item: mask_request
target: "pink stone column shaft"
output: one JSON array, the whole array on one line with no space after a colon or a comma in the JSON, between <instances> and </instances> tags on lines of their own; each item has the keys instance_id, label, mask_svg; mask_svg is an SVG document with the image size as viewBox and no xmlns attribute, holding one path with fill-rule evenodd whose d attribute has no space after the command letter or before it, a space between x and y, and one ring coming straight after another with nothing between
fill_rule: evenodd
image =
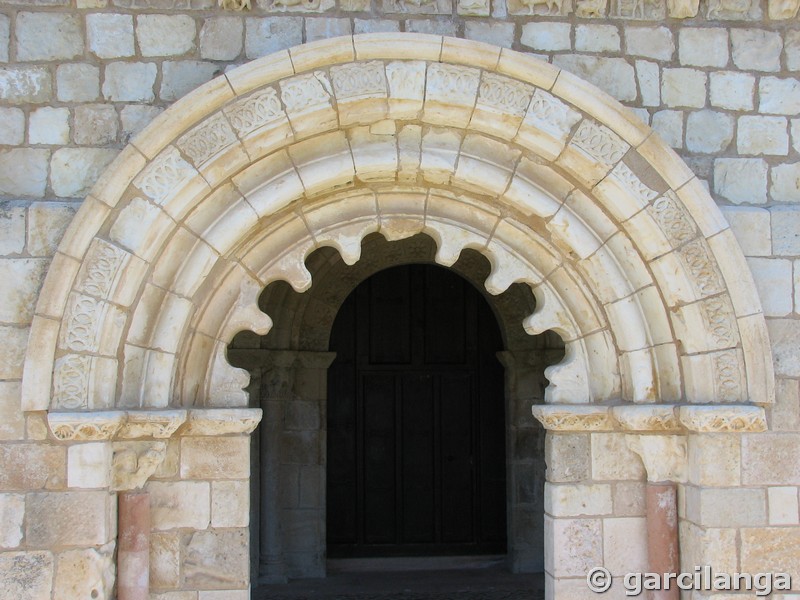
<instances>
[{"instance_id":1,"label":"pink stone column shaft","mask_svg":"<svg viewBox=\"0 0 800 600\"><path fill-rule=\"evenodd\" d=\"M118 600L149 600L149 557L150 535L150 494L142 490L119 492L118 503L118 577L117 582Z\"/></svg>"},{"instance_id":2,"label":"pink stone column shaft","mask_svg":"<svg viewBox=\"0 0 800 600\"><path fill-rule=\"evenodd\" d=\"M678 526L677 495L677 486L673 483L648 483L646 489L646 513L648 548L648 571L661 574L668 573L680 573L679 539ZM673 580L669 590L655 591L650 592L652 600L680 600L680 590Z\"/></svg>"}]
</instances>

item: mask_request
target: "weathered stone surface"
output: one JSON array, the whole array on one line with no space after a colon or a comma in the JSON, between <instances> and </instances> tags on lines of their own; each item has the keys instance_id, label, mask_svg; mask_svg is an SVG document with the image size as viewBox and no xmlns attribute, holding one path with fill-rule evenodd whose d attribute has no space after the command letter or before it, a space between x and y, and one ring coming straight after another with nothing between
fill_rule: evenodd
<instances>
[{"instance_id":1,"label":"weathered stone surface","mask_svg":"<svg viewBox=\"0 0 800 600\"><path fill-rule=\"evenodd\" d=\"M672 33L667 27L635 27L631 26L624 29L625 40L628 54L650 58L662 61L667 61L671 60L676 48Z\"/></svg>"},{"instance_id":2,"label":"weathered stone surface","mask_svg":"<svg viewBox=\"0 0 800 600\"><path fill-rule=\"evenodd\" d=\"M38 67L16 67L0 68L0 99L9 104L39 104L47 102L52 99L52 79L48 68L36 66Z\"/></svg>"},{"instance_id":3,"label":"weathered stone surface","mask_svg":"<svg viewBox=\"0 0 800 600\"><path fill-rule=\"evenodd\" d=\"M548 483L545 487L545 510L547 514L556 517L596 516L608 515L612 513L612 493L610 484L556 484Z\"/></svg>"},{"instance_id":4,"label":"weathered stone surface","mask_svg":"<svg viewBox=\"0 0 800 600\"><path fill-rule=\"evenodd\" d=\"M162 100L176 100L191 91L210 80L218 74L218 66L213 63L198 61L165 61L162 65L162 80L159 95Z\"/></svg>"},{"instance_id":5,"label":"weathered stone surface","mask_svg":"<svg viewBox=\"0 0 800 600\"><path fill-rule=\"evenodd\" d=\"M647 524L644 517L634 517L632 518L608 518L603 520L603 534L604 566L615 575L624 574L631 572L647 572Z\"/></svg>"},{"instance_id":6,"label":"weathered stone surface","mask_svg":"<svg viewBox=\"0 0 800 600\"><path fill-rule=\"evenodd\" d=\"M120 113L121 129L121 141L126 142L145 127L157 116L161 113L163 109L159 107L146 106L133 104L124 107Z\"/></svg>"},{"instance_id":7,"label":"weathered stone surface","mask_svg":"<svg viewBox=\"0 0 800 600\"><path fill-rule=\"evenodd\" d=\"M246 587L249 576L248 529L227 529L223 530L200 531L189 535L184 553L183 572L185 582L188 587L206 589L226 589Z\"/></svg>"},{"instance_id":8,"label":"weathered stone surface","mask_svg":"<svg viewBox=\"0 0 800 600\"><path fill-rule=\"evenodd\" d=\"M660 69L657 63L643 60L636 60L635 65L637 78L643 105L656 107L661 105L660 88ZM643 119L643 121L649 123L649 119Z\"/></svg>"},{"instance_id":9,"label":"weathered stone surface","mask_svg":"<svg viewBox=\"0 0 800 600\"><path fill-rule=\"evenodd\" d=\"M768 256L772 254L770 212L762 208L743 206L724 206L720 207L734 234L745 256Z\"/></svg>"},{"instance_id":10,"label":"weathered stone surface","mask_svg":"<svg viewBox=\"0 0 800 600\"><path fill-rule=\"evenodd\" d=\"M253 59L303 43L303 19L298 17L280 17L252 18L245 19L245 54L248 59Z\"/></svg>"},{"instance_id":11,"label":"weathered stone surface","mask_svg":"<svg viewBox=\"0 0 800 600\"><path fill-rule=\"evenodd\" d=\"M73 445L68 448L67 475L67 480L69 488L107 488L111 482L111 447L109 442L93 442Z\"/></svg>"},{"instance_id":12,"label":"weathered stone surface","mask_svg":"<svg viewBox=\"0 0 800 600\"><path fill-rule=\"evenodd\" d=\"M17 326L0 326L0 378L5 379L20 379L22 375L22 367L30 329Z\"/></svg>"},{"instance_id":13,"label":"weathered stone surface","mask_svg":"<svg viewBox=\"0 0 800 600\"><path fill-rule=\"evenodd\" d=\"M645 474L644 466L641 459L631 451L626 443L626 435L618 433L591 433L592 477L595 481L614 480L641 480Z\"/></svg>"},{"instance_id":14,"label":"weathered stone surface","mask_svg":"<svg viewBox=\"0 0 800 600\"><path fill-rule=\"evenodd\" d=\"M576 51L601 53L606 52L619 52L621 45L619 31L617 27L613 25L578 25L575 29L575 47Z\"/></svg>"},{"instance_id":15,"label":"weathered stone surface","mask_svg":"<svg viewBox=\"0 0 800 600\"><path fill-rule=\"evenodd\" d=\"M49 262L42 259L0 259L0 280L8 283L0 289L0 321L7 323L27 324L31 322L37 296Z\"/></svg>"},{"instance_id":16,"label":"weathered stone surface","mask_svg":"<svg viewBox=\"0 0 800 600\"><path fill-rule=\"evenodd\" d=\"M153 529L159 531L179 528L206 529L210 522L210 484L206 482L191 482L187 481L173 482L164 482L150 481L145 488L151 493L151 510Z\"/></svg>"},{"instance_id":17,"label":"weathered stone surface","mask_svg":"<svg viewBox=\"0 0 800 600\"><path fill-rule=\"evenodd\" d=\"M106 544L115 534L115 497L105 491L45 492L28 494L26 498L26 542L32 546L49 547L65 545L74 546L90 546Z\"/></svg>"},{"instance_id":18,"label":"weathered stone surface","mask_svg":"<svg viewBox=\"0 0 800 600\"><path fill-rule=\"evenodd\" d=\"M736 486L741 484L741 463L740 440L738 436L722 434L689 435L687 440L688 454L688 479L690 483L701 486Z\"/></svg>"},{"instance_id":19,"label":"weathered stone surface","mask_svg":"<svg viewBox=\"0 0 800 600\"><path fill-rule=\"evenodd\" d=\"M766 162L761 159L733 158L715 159L714 168L714 192L734 203L763 204L767 199L767 175L768 167Z\"/></svg>"},{"instance_id":20,"label":"weathered stone surface","mask_svg":"<svg viewBox=\"0 0 800 600\"><path fill-rule=\"evenodd\" d=\"M774 201L781 202L785 202L800 203L800 163L793 163L789 164L783 164L772 168L771 175L770 196Z\"/></svg>"},{"instance_id":21,"label":"weathered stone surface","mask_svg":"<svg viewBox=\"0 0 800 600\"><path fill-rule=\"evenodd\" d=\"M11 549L18 547L23 537L23 527L25 503L25 498L24 494L0 493L0 520L3 524L3 528L0 531L0 548Z\"/></svg>"},{"instance_id":22,"label":"weathered stone surface","mask_svg":"<svg viewBox=\"0 0 800 600\"><path fill-rule=\"evenodd\" d=\"M133 19L131 15L95 13L86 16L86 25L89 50L101 59L107 59L133 56L135 52Z\"/></svg>"},{"instance_id":23,"label":"weathered stone surface","mask_svg":"<svg viewBox=\"0 0 800 600\"><path fill-rule=\"evenodd\" d=\"M549 543L553 544L550 559L552 563L548 570L558 577L576 577L583 576L596 565L602 564L603 557L602 548L602 519L552 519L545 516L545 538L548 539L548 524L551 529Z\"/></svg>"},{"instance_id":24,"label":"weathered stone surface","mask_svg":"<svg viewBox=\"0 0 800 600\"><path fill-rule=\"evenodd\" d=\"M57 557L57 565L55 583L55 589L65 598L88 598L102 600L107 600L112 597L115 573L114 552L115 543L111 542L97 549L93 548L61 552Z\"/></svg>"},{"instance_id":25,"label":"weathered stone surface","mask_svg":"<svg viewBox=\"0 0 800 600\"><path fill-rule=\"evenodd\" d=\"M772 409L772 428L777 431L800 431L800 381L781 378L776 378L776 386L775 403ZM797 270L799 261L795 261L795 294L800 288L800 277Z\"/></svg>"},{"instance_id":26,"label":"weathered stone surface","mask_svg":"<svg viewBox=\"0 0 800 600\"><path fill-rule=\"evenodd\" d=\"M212 481L212 490L211 527L245 527L249 526L250 506L250 487L249 480Z\"/></svg>"},{"instance_id":27,"label":"weathered stone surface","mask_svg":"<svg viewBox=\"0 0 800 600\"><path fill-rule=\"evenodd\" d=\"M84 46L82 30L79 16L75 14L38 12L22 12L17 15L15 32L17 42L16 51L18 60L23 61L52 60L66 60L78 57L83 54Z\"/></svg>"},{"instance_id":28,"label":"weathered stone surface","mask_svg":"<svg viewBox=\"0 0 800 600\"><path fill-rule=\"evenodd\" d=\"M796 525L800 524L800 508L798 504L798 487L771 487L767 488L768 498L769 520L769 525Z\"/></svg>"},{"instance_id":29,"label":"weathered stone surface","mask_svg":"<svg viewBox=\"0 0 800 600\"><path fill-rule=\"evenodd\" d=\"M441 35L456 36L456 28L455 23L436 19L414 19L406 21L406 30L415 33L427 33L437 35Z\"/></svg>"},{"instance_id":30,"label":"weathered stone surface","mask_svg":"<svg viewBox=\"0 0 800 600\"><path fill-rule=\"evenodd\" d=\"M548 467L547 474L548 481L555 482L576 482L590 479L591 469L590 440L589 434L561 434L551 433L546 436L545 447L545 456Z\"/></svg>"},{"instance_id":31,"label":"weathered stone surface","mask_svg":"<svg viewBox=\"0 0 800 600\"><path fill-rule=\"evenodd\" d=\"M24 142L25 120L25 116L21 109L16 108L0 107L0 145L20 145Z\"/></svg>"},{"instance_id":32,"label":"weathered stone surface","mask_svg":"<svg viewBox=\"0 0 800 600\"><path fill-rule=\"evenodd\" d=\"M400 22L398 21L387 19L360 19L356 18L354 21L354 34L367 33L392 32L398 32L400 29Z\"/></svg>"},{"instance_id":33,"label":"weathered stone surface","mask_svg":"<svg viewBox=\"0 0 800 600\"><path fill-rule=\"evenodd\" d=\"M143 63L135 62L131 63L119 62L114 62L107 65L105 69L105 77L102 88L103 95L107 100L114 101L147 102L152 102L155 97L153 89L158 69L154 63Z\"/></svg>"},{"instance_id":34,"label":"weathered stone surface","mask_svg":"<svg viewBox=\"0 0 800 600\"><path fill-rule=\"evenodd\" d=\"M787 115L797 115L800 111L800 82L794 78L762 77L759 82L759 113Z\"/></svg>"},{"instance_id":35,"label":"weathered stone surface","mask_svg":"<svg viewBox=\"0 0 800 600\"><path fill-rule=\"evenodd\" d=\"M734 63L739 69L772 72L780 70L780 59L783 43L779 33L757 29L737 29L731 29L732 54Z\"/></svg>"},{"instance_id":36,"label":"weathered stone surface","mask_svg":"<svg viewBox=\"0 0 800 600\"><path fill-rule=\"evenodd\" d=\"M214 17L205 20L200 33L200 55L202 59L217 60L235 60L241 53L243 48L244 32L244 21L239 17Z\"/></svg>"},{"instance_id":37,"label":"weathered stone surface","mask_svg":"<svg viewBox=\"0 0 800 600\"><path fill-rule=\"evenodd\" d=\"M741 533L741 571L747 573L787 573L792 577L793 583L800 575L800 555L796 550L800 545L800 528L767 528L751 528L743 529Z\"/></svg>"},{"instance_id":38,"label":"weathered stone surface","mask_svg":"<svg viewBox=\"0 0 800 600\"><path fill-rule=\"evenodd\" d=\"M616 58L604 58L591 56L571 55L556 55L553 60L553 64L565 69L590 82L620 101L635 100L637 93L634 68L624 59Z\"/></svg>"},{"instance_id":39,"label":"weathered stone surface","mask_svg":"<svg viewBox=\"0 0 800 600\"><path fill-rule=\"evenodd\" d=\"M97 100L100 93L100 72L98 67L89 64L75 63L58 65L56 73L56 84L58 101L67 102L84 102Z\"/></svg>"},{"instance_id":40,"label":"weathered stone surface","mask_svg":"<svg viewBox=\"0 0 800 600\"><path fill-rule=\"evenodd\" d=\"M788 207L774 207L770 209L771 215L773 246L774 255L782 256L793 256L800 255L800 211L795 207L790 206Z\"/></svg>"},{"instance_id":41,"label":"weathered stone surface","mask_svg":"<svg viewBox=\"0 0 800 600\"><path fill-rule=\"evenodd\" d=\"M7 598L18 600L39 600L50 597L53 580L54 566L54 560L51 552L41 551L32 551L30 552L14 552L0 553L0 587Z\"/></svg>"},{"instance_id":42,"label":"weathered stone surface","mask_svg":"<svg viewBox=\"0 0 800 600\"><path fill-rule=\"evenodd\" d=\"M118 154L117 150L98 148L61 148L53 154L51 164L50 183L55 194L60 197L73 198L84 197L103 171Z\"/></svg>"},{"instance_id":43,"label":"weathered stone surface","mask_svg":"<svg viewBox=\"0 0 800 600\"><path fill-rule=\"evenodd\" d=\"M180 587L180 560L181 534L177 532L152 532L150 540L150 585L154 590L165 589L172 589Z\"/></svg>"},{"instance_id":44,"label":"weathered stone surface","mask_svg":"<svg viewBox=\"0 0 800 600\"><path fill-rule=\"evenodd\" d=\"M25 434L25 419L20 407L20 382L14 382L2 381L0 384L0 440L22 440Z\"/></svg>"},{"instance_id":45,"label":"weathered stone surface","mask_svg":"<svg viewBox=\"0 0 800 600\"><path fill-rule=\"evenodd\" d=\"M786 59L787 69L794 71L800 69L800 30L791 29L786 31L784 41L784 48Z\"/></svg>"},{"instance_id":46,"label":"weathered stone surface","mask_svg":"<svg viewBox=\"0 0 800 600\"><path fill-rule=\"evenodd\" d=\"M775 433L767 436L754 434L743 434L742 439L742 485L800 485L800 434L786 433Z\"/></svg>"},{"instance_id":47,"label":"weathered stone surface","mask_svg":"<svg viewBox=\"0 0 800 600\"><path fill-rule=\"evenodd\" d=\"M31 111L29 119L29 142L32 144L40 144L63 145L68 144L70 139L69 113L69 109L63 108L42 107L35 110Z\"/></svg>"},{"instance_id":48,"label":"weathered stone surface","mask_svg":"<svg viewBox=\"0 0 800 600\"><path fill-rule=\"evenodd\" d=\"M244 436L237 437L184 437L181 441L181 477L185 479L206 479L210 478L243 479L249 477L249 438Z\"/></svg>"},{"instance_id":49,"label":"weathered stone surface","mask_svg":"<svg viewBox=\"0 0 800 600\"><path fill-rule=\"evenodd\" d=\"M691 521L704 527L741 527L766 525L767 519L766 494L764 489L730 488L708 488L689 486L686 489L686 517Z\"/></svg>"},{"instance_id":50,"label":"weathered stone surface","mask_svg":"<svg viewBox=\"0 0 800 600\"><path fill-rule=\"evenodd\" d=\"M734 121L733 117L725 113L709 110L701 110L689 114L686 129L686 149L693 152L714 153L723 151L729 147L734 135Z\"/></svg>"},{"instance_id":51,"label":"weathered stone surface","mask_svg":"<svg viewBox=\"0 0 800 600\"><path fill-rule=\"evenodd\" d=\"M31 490L64 488L66 481L66 455L64 447L47 446L31 443L0 446L0 489L25 491Z\"/></svg>"},{"instance_id":52,"label":"weathered stone surface","mask_svg":"<svg viewBox=\"0 0 800 600\"><path fill-rule=\"evenodd\" d=\"M109 104L79 105L74 109L74 140L76 144L100 146L109 145L116 141L118 129L118 117L115 107Z\"/></svg>"},{"instance_id":53,"label":"weathered stone surface","mask_svg":"<svg viewBox=\"0 0 800 600\"><path fill-rule=\"evenodd\" d=\"M701 528L688 521L680 521L681 557L680 555L682 572L691 572L695 565L713 565L716 572L732 573L737 571L737 530L732 528Z\"/></svg>"},{"instance_id":54,"label":"weathered stone surface","mask_svg":"<svg viewBox=\"0 0 800 600\"><path fill-rule=\"evenodd\" d=\"M0 62L8 62L9 58L10 34L10 21L7 15L0 15Z\"/></svg>"},{"instance_id":55,"label":"weathered stone surface","mask_svg":"<svg viewBox=\"0 0 800 600\"><path fill-rule=\"evenodd\" d=\"M571 46L570 36L571 26L567 23L556 23L542 22L540 23L527 23L523 26L520 40L522 44L535 50L546 51L570 50Z\"/></svg>"},{"instance_id":56,"label":"weathered stone surface","mask_svg":"<svg viewBox=\"0 0 800 600\"><path fill-rule=\"evenodd\" d=\"M665 105L672 107L704 108L706 101L707 78L705 73L696 69L682 68L664 68L662 74L662 99Z\"/></svg>"},{"instance_id":57,"label":"weathered stone surface","mask_svg":"<svg viewBox=\"0 0 800 600\"><path fill-rule=\"evenodd\" d=\"M737 110L748 111L754 108L755 77L751 74L728 71L710 73L710 103L714 106L731 110Z\"/></svg>"},{"instance_id":58,"label":"weathered stone surface","mask_svg":"<svg viewBox=\"0 0 800 600\"><path fill-rule=\"evenodd\" d=\"M312 17L307 17L305 20L306 42L310 42L327 39L334 37L346 35L350 35L352 32L350 20L346 18Z\"/></svg>"},{"instance_id":59,"label":"weathered stone surface","mask_svg":"<svg viewBox=\"0 0 800 600\"><path fill-rule=\"evenodd\" d=\"M21 206L5 205L0 204L0 255L10 255L24 252L25 244L26 210Z\"/></svg>"},{"instance_id":60,"label":"weathered stone surface","mask_svg":"<svg viewBox=\"0 0 800 600\"><path fill-rule=\"evenodd\" d=\"M78 207L77 204L57 202L35 202L28 209L28 224L27 243L28 253L33 256L50 257L54 255L58 245L67 227L71 221Z\"/></svg>"},{"instance_id":61,"label":"weathered stone surface","mask_svg":"<svg viewBox=\"0 0 800 600\"><path fill-rule=\"evenodd\" d=\"M684 113L681 111L663 110L654 114L651 123L652 128L660 135L664 142L673 148L683 148Z\"/></svg>"},{"instance_id":62,"label":"weathered stone surface","mask_svg":"<svg viewBox=\"0 0 800 600\"><path fill-rule=\"evenodd\" d=\"M797 337L800 333L800 322L786 319L769 319L767 324L773 351L773 357L776 374L789 377L800 377L800 358L797 354ZM775 235L773 228L773 236Z\"/></svg>"},{"instance_id":63,"label":"weathered stone surface","mask_svg":"<svg viewBox=\"0 0 800 600\"><path fill-rule=\"evenodd\" d=\"M194 50L195 46L196 26L194 19L187 15L155 15L138 15L136 21L136 34L142 56L148 57L163 56L178 56L186 54Z\"/></svg>"},{"instance_id":64,"label":"weathered stone surface","mask_svg":"<svg viewBox=\"0 0 800 600\"><path fill-rule=\"evenodd\" d=\"M4 151L0 150L0 194L15 196L44 197L47 181L47 163L51 152L43 149L19 148Z\"/></svg>"},{"instance_id":65,"label":"weathered stone surface","mask_svg":"<svg viewBox=\"0 0 800 600\"><path fill-rule=\"evenodd\" d=\"M728 30L723 28L682 28L679 33L679 59L682 65L686 66L709 67L725 67L729 61L728 44Z\"/></svg>"},{"instance_id":66,"label":"weathered stone surface","mask_svg":"<svg viewBox=\"0 0 800 600\"><path fill-rule=\"evenodd\" d=\"M488 23L473 21L468 21L465 25L465 38L507 48L511 48L514 40L514 23L508 23L494 22Z\"/></svg>"},{"instance_id":67,"label":"weathered stone surface","mask_svg":"<svg viewBox=\"0 0 800 600\"><path fill-rule=\"evenodd\" d=\"M737 149L740 154L775 155L788 155L789 145L788 124L786 118L782 117L748 116L742 116L738 118Z\"/></svg>"}]
</instances>

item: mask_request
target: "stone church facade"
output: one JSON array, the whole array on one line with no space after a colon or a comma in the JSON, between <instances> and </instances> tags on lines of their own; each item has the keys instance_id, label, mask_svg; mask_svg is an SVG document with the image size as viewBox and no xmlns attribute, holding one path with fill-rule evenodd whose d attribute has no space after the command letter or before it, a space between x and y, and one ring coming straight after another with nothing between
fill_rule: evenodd
<instances>
[{"instance_id":1,"label":"stone church facade","mask_svg":"<svg viewBox=\"0 0 800 600\"><path fill-rule=\"evenodd\" d=\"M622 576L661 564L692 573L697 564L725 573L789 573L794 589L772 595L787 600L800 595L800 123L800 31L797 0L421 0L254 0L250 3L204 0L0 0L0 591L19 600L142 597L164 600L246 600L253 581L326 575L326 410L331 331L341 304L361 282L391 266L423 263L447 267L481 291L496 317L503 342L507 508L509 569L545 571L548 598L594 598L585 581L590 568L603 566L615 577L609 597L625 597ZM146 544L127 535L143 522L133 506L145 498ZM680 551L680 563L658 563L659 546ZM686 598L744 597L689 590ZM148 582L130 576L150 560ZM674 512L656 510L657 493Z\"/></svg>"}]
</instances>

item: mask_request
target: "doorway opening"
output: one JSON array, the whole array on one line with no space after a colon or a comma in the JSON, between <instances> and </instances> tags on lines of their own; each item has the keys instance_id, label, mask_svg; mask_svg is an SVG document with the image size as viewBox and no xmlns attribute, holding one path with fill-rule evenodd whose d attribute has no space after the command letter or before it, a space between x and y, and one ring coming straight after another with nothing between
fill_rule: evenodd
<instances>
[{"instance_id":1,"label":"doorway opening","mask_svg":"<svg viewBox=\"0 0 800 600\"><path fill-rule=\"evenodd\" d=\"M328 374L327 447L327 515L327 558L506 554L505 410L503 368L496 355L502 350L502 338L488 303L465 279L447 269L432 265L404 265L381 271L360 284L343 303L332 328L330 351L337 353Z\"/></svg>"},{"instance_id":2,"label":"doorway opening","mask_svg":"<svg viewBox=\"0 0 800 600\"><path fill-rule=\"evenodd\" d=\"M335 250L321 247L305 260L313 282L309 290L299 294L283 281L270 284L260 296L259 306L275 323L268 334L239 333L228 349L228 361L251 372L250 399L264 410L264 418L252 438L251 563L253 583L267 584L327 576L329 559L338 556L453 556L505 555L501 567L516 573L536 573L544 569L544 431L531 414L531 405L544 402L545 368L564 359L563 342L554 332L529 336L521 324L535 309L534 295L528 285L518 284L493 297L483 287L492 267L478 251L466 250L448 270L435 263L436 243L424 234L391 243L376 233L363 239L361 260L347 266ZM368 412L368 429L354 429L353 381L386 401L355 404L355 409ZM359 301L374 305L374 325L364 316L358 325ZM386 452L368 465L365 450ZM358 378L344 384L341 373L348 370ZM369 360L356 370L360 348ZM343 500L355 484L357 497ZM375 344L355 344L360 335ZM392 510L369 512L384 503ZM390 464L392 477L379 471ZM338 401L349 393L350 405ZM494 424L482 433L483 421Z\"/></svg>"}]
</instances>

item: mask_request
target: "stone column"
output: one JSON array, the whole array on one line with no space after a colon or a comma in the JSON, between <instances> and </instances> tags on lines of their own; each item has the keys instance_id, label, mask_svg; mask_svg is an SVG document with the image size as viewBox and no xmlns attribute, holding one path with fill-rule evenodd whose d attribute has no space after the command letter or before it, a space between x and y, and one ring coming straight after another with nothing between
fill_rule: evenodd
<instances>
[{"instance_id":1,"label":"stone column","mask_svg":"<svg viewBox=\"0 0 800 600\"><path fill-rule=\"evenodd\" d=\"M149 594L150 507L150 494L142 490L120 492L118 498L118 544L118 600L149 600Z\"/></svg>"}]
</instances>

